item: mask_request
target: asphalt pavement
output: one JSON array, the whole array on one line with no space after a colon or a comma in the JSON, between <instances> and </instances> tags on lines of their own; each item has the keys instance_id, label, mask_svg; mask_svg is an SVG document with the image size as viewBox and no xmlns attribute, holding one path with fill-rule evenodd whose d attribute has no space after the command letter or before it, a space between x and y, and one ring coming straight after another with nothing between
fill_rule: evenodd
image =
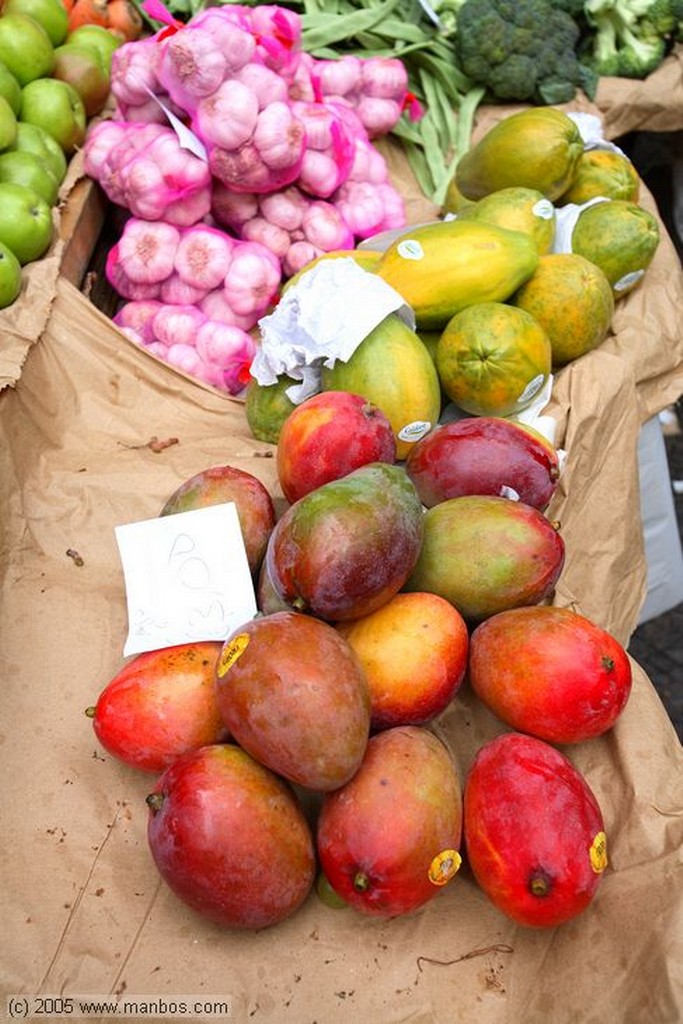
<instances>
[{"instance_id":1,"label":"asphalt pavement","mask_svg":"<svg viewBox=\"0 0 683 1024\"><path fill-rule=\"evenodd\" d=\"M647 674L655 687L676 729L679 737L683 741L683 602L665 613L638 626L631 638L627 651ZM664 437L673 491L679 533L683 538L683 421L683 397L676 406L679 422L679 429L665 433Z\"/></svg>"}]
</instances>

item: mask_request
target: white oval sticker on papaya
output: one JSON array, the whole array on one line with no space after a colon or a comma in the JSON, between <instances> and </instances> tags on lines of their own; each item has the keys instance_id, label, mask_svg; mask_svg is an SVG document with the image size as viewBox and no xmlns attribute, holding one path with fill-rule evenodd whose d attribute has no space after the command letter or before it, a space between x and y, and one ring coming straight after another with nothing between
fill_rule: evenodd
<instances>
[{"instance_id":1,"label":"white oval sticker on papaya","mask_svg":"<svg viewBox=\"0 0 683 1024\"><path fill-rule=\"evenodd\" d=\"M613 287L615 292L619 293L631 288L644 276L645 271L642 269L630 272L624 275L614 283Z\"/></svg>"},{"instance_id":2,"label":"white oval sticker on papaya","mask_svg":"<svg viewBox=\"0 0 683 1024\"><path fill-rule=\"evenodd\" d=\"M397 251L400 256L406 259L413 260L420 260L424 258L424 251L419 241L412 239L406 239L399 242L397 246Z\"/></svg>"},{"instance_id":3,"label":"white oval sticker on papaya","mask_svg":"<svg viewBox=\"0 0 683 1024\"><path fill-rule=\"evenodd\" d=\"M216 671L218 676L222 678L231 666L242 654L248 645L250 640L250 635L246 634L239 634L225 644L218 659Z\"/></svg>"},{"instance_id":4,"label":"white oval sticker on papaya","mask_svg":"<svg viewBox=\"0 0 683 1024\"><path fill-rule=\"evenodd\" d=\"M545 381L545 375L541 374L537 374L531 381L529 381L524 389L517 399L518 404L528 402L536 395L543 385Z\"/></svg>"}]
</instances>

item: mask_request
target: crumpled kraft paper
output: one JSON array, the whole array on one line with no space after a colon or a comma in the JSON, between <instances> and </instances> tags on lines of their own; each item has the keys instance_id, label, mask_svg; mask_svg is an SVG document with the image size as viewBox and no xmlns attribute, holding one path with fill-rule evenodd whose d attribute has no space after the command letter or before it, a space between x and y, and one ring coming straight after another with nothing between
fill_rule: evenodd
<instances>
[{"instance_id":1,"label":"crumpled kraft paper","mask_svg":"<svg viewBox=\"0 0 683 1024\"><path fill-rule=\"evenodd\" d=\"M27 356L20 381L0 394L0 521L3 525L0 638L4 836L2 859L2 994L110 994L143 1001L190 993L200 999L229 1001L238 1024L472 1024L575 1024L678 1024L683 1004L683 953L680 927L683 751L654 688L637 664L630 703L609 735L564 749L588 780L604 811L610 863L593 904L579 917L550 932L519 928L499 913L474 883L466 862L451 884L423 909L387 922L326 907L314 895L286 922L258 933L231 932L206 922L180 903L158 876L147 847L145 798L155 779L118 763L99 747L85 712L121 665L126 626L125 598L114 533L116 525L155 515L177 485L202 468L227 462L254 473L270 488L282 510L271 446L252 440L240 404L194 386L129 343L70 284L60 279L48 329ZM644 561L639 537L635 450L641 414L632 371L616 353L597 351L559 372L550 405L569 461L549 514L560 521L568 555L555 600L575 607L627 640L644 589ZM478 747L503 729L465 685L433 728L448 743L463 778ZM150 439L178 442L152 451ZM79 553L80 567L66 552Z\"/></svg>"},{"instance_id":2,"label":"crumpled kraft paper","mask_svg":"<svg viewBox=\"0 0 683 1024\"><path fill-rule=\"evenodd\" d=\"M635 80L613 77L605 77L599 80L595 102L604 116L607 138L614 139L634 131L661 132L675 132L683 129L683 44L679 43L661 65L646 80Z\"/></svg>"}]
</instances>

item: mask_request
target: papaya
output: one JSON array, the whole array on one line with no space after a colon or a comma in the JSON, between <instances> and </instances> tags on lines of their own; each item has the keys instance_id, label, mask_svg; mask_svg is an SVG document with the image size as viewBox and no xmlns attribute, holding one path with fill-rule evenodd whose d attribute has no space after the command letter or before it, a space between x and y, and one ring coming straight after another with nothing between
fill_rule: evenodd
<instances>
[{"instance_id":1,"label":"papaya","mask_svg":"<svg viewBox=\"0 0 683 1024\"><path fill-rule=\"evenodd\" d=\"M567 114L554 107L535 107L517 112L496 123L462 157L458 164L455 176L456 186L466 198L477 200L500 189L511 187L523 187L536 189L553 202L562 195L572 183L584 145L577 125Z\"/></svg>"},{"instance_id":2,"label":"papaya","mask_svg":"<svg viewBox=\"0 0 683 1024\"><path fill-rule=\"evenodd\" d=\"M444 215L450 213L457 214L473 204L474 201L466 198L459 190L455 180L455 175L448 184L441 212Z\"/></svg>"},{"instance_id":3,"label":"papaya","mask_svg":"<svg viewBox=\"0 0 683 1024\"><path fill-rule=\"evenodd\" d=\"M581 205L596 197L624 200L637 203L640 192L640 179L634 165L625 154L613 150L593 149L584 151L579 158L574 178L569 188L558 200L558 205L562 206L571 203Z\"/></svg>"},{"instance_id":4,"label":"papaya","mask_svg":"<svg viewBox=\"0 0 683 1024\"><path fill-rule=\"evenodd\" d=\"M455 313L473 304L489 301L505 301L536 269L539 257L536 245L528 234L477 221L457 218L423 225L405 232L386 249L374 271L401 295L414 312L417 330L442 329Z\"/></svg>"},{"instance_id":5,"label":"papaya","mask_svg":"<svg viewBox=\"0 0 683 1024\"><path fill-rule=\"evenodd\" d=\"M538 268L529 280L525 282L510 300L513 305L525 310L535 318L545 330L551 345L553 367L560 367L596 348L607 336L614 312L614 297L611 285L599 266L577 253L548 253L540 258Z\"/></svg>"},{"instance_id":6,"label":"papaya","mask_svg":"<svg viewBox=\"0 0 683 1024\"><path fill-rule=\"evenodd\" d=\"M331 368L323 366L321 380L323 391L346 391L359 395L379 408L390 422L396 436L396 459L404 459L414 443L427 433L439 418L441 407L441 392L437 372L433 360L421 339L397 314L390 314L359 345L346 363L338 359Z\"/></svg>"},{"instance_id":7,"label":"papaya","mask_svg":"<svg viewBox=\"0 0 683 1024\"><path fill-rule=\"evenodd\" d=\"M550 251L554 239L556 219L556 212L553 203L544 197L540 190L521 187L512 187L498 190L462 209L457 218L463 220L476 220L528 234L533 238L540 256Z\"/></svg>"},{"instance_id":8,"label":"papaya","mask_svg":"<svg viewBox=\"0 0 683 1024\"><path fill-rule=\"evenodd\" d=\"M651 213L638 205L624 200L610 200L592 204L580 212L571 236L571 247L573 252L583 256L599 266L612 286L616 300L631 291L642 279L658 248L660 237L658 222Z\"/></svg>"},{"instance_id":9,"label":"papaya","mask_svg":"<svg viewBox=\"0 0 683 1024\"><path fill-rule=\"evenodd\" d=\"M551 371L552 353L550 341L545 330L532 314L506 302L483 302L459 311L444 328L436 350L436 366L442 387L451 400L465 411L475 415L504 416L518 412L529 406L545 385Z\"/></svg>"},{"instance_id":10,"label":"papaya","mask_svg":"<svg viewBox=\"0 0 683 1024\"><path fill-rule=\"evenodd\" d=\"M365 249L355 249L353 250L335 250L323 253L312 260L283 283L281 289L282 293L292 286L300 281L304 274L323 261L341 258L352 258L361 268L369 271L373 270L381 255L380 251Z\"/></svg>"},{"instance_id":11,"label":"papaya","mask_svg":"<svg viewBox=\"0 0 683 1024\"><path fill-rule=\"evenodd\" d=\"M288 388L295 386L298 382L283 373L273 385L262 385L254 378L250 379L245 395L245 417L253 437L266 443L277 444L283 423L296 406L286 394Z\"/></svg>"}]
</instances>

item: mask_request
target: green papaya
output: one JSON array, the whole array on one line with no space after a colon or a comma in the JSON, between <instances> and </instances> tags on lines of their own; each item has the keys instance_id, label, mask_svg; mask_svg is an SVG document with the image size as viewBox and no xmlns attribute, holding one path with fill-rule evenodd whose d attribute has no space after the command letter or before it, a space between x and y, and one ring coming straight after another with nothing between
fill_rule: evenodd
<instances>
[{"instance_id":1,"label":"green papaya","mask_svg":"<svg viewBox=\"0 0 683 1024\"><path fill-rule=\"evenodd\" d=\"M596 197L624 200L637 203L640 192L640 179L637 171L630 159L623 153L604 149L585 150L579 159L574 179L570 187L560 198L558 205L570 203L581 205Z\"/></svg>"},{"instance_id":2,"label":"green papaya","mask_svg":"<svg viewBox=\"0 0 683 1024\"><path fill-rule=\"evenodd\" d=\"M439 418L441 407L441 390L435 364L427 349L416 333L395 313L386 318L361 342L347 362L337 360L332 367L322 367L322 388L326 391L340 390L358 394L381 409L391 424L396 437L398 460L404 459L415 443L431 429Z\"/></svg>"},{"instance_id":3,"label":"green papaya","mask_svg":"<svg viewBox=\"0 0 683 1024\"><path fill-rule=\"evenodd\" d=\"M556 220L556 211L552 202L544 197L540 190L521 187L511 187L498 190L462 209L457 218L463 220L474 220L481 221L504 228L529 234L535 242L540 256L550 252L554 239Z\"/></svg>"},{"instance_id":4,"label":"green papaya","mask_svg":"<svg viewBox=\"0 0 683 1024\"><path fill-rule=\"evenodd\" d=\"M251 378L247 387L245 397L245 414L248 426L254 438L272 444L277 444L282 425L287 417L296 407L286 393L288 388L295 386L298 382L286 375L281 375L273 385L261 385L255 378Z\"/></svg>"},{"instance_id":5,"label":"green papaya","mask_svg":"<svg viewBox=\"0 0 683 1024\"><path fill-rule=\"evenodd\" d=\"M519 231L513 231L488 223L459 218L449 221L440 221L409 229L386 249L374 272L398 292L413 310L418 330L443 328L455 313L468 306L487 301L505 301L536 269L539 257L537 247L530 235Z\"/></svg>"},{"instance_id":6,"label":"green papaya","mask_svg":"<svg viewBox=\"0 0 683 1024\"><path fill-rule=\"evenodd\" d=\"M500 189L511 187L535 188L553 202L568 189L574 177L578 161L585 147L576 123L564 111L551 107L532 107L515 113L498 122L464 154L457 166L455 177L457 187L466 198L477 200Z\"/></svg>"},{"instance_id":7,"label":"green papaya","mask_svg":"<svg viewBox=\"0 0 683 1024\"><path fill-rule=\"evenodd\" d=\"M657 220L650 212L636 204L625 200L610 200L589 205L580 213L571 236L571 247L573 252L589 260L601 269L612 287L615 300L628 293L640 282L653 258L660 242L660 234Z\"/></svg>"}]
</instances>

